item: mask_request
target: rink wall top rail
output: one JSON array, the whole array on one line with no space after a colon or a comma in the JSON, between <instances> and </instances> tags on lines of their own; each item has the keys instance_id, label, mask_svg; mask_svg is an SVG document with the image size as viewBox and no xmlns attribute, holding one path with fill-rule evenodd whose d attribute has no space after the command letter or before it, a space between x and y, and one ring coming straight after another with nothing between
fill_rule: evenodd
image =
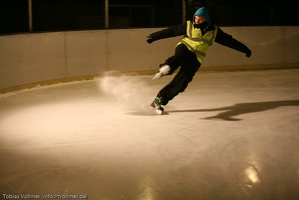
<instances>
[{"instance_id":1,"label":"rink wall top rail","mask_svg":"<svg viewBox=\"0 0 299 200\"><path fill-rule=\"evenodd\" d=\"M100 30L40 33L11 35L0 36L0 93L18 89L32 87L39 84L50 84L60 82L67 82L75 80L90 79L102 75L107 71L118 71L119 73L140 74L152 74L156 71L159 64L164 62L166 58L172 55L175 47L181 37L176 37L157 41L151 44L147 44L145 40L147 35L155 31L161 30L161 28L148 28L142 29ZM205 71L216 70L236 70L259 69L272 69L299 68L299 57L298 53L299 39L299 26L274 26L272 27L222 27L223 30L248 46L252 51L252 57L248 59L245 55L236 51L220 45L216 43L211 47L203 64L201 70Z\"/></svg>"}]
</instances>

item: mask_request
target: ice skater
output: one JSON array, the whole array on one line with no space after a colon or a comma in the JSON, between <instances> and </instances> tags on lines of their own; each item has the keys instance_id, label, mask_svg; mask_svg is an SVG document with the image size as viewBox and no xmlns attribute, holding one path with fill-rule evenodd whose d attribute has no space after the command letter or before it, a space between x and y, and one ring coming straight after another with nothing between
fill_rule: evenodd
<instances>
[{"instance_id":1,"label":"ice skater","mask_svg":"<svg viewBox=\"0 0 299 200\"><path fill-rule=\"evenodd\" d=\"M188 84L192 81L193 77L200 67L209 48L213 43L214 41L220 44L244 53L248 59L251 55L251 51L247 46L235 39L230 35L224 32L216 25L212 23L208 11L205 7L200 7L195 13L193 17L193 21L188 21L151 34L147 38L146 42L151 43L158 40L177 36L184 35L181 41L177 45L175 49L175 54L167 59L164 63L160 65L159 72L154 75L153 79L161 78L166 75L170 75L179 67L181 67L179 71L170 83L160 90L153 102L149 105L155 110L157 114L162 114L164 110L163 106L167 105L169 101L187 88Z\"/></svg>"}]
</instances>

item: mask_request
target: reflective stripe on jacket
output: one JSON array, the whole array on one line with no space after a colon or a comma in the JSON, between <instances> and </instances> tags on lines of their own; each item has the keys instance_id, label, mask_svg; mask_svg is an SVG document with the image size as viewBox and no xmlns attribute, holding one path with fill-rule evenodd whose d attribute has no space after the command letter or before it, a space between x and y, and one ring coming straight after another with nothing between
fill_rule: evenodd
<instances>
[{"instance_id":1,"label":"reflective stripe on jacket","mask_svg":"<svg viewBox=\"0 0 299 200\"><path fill-rule=\"evenodd\" d=\"M187 28L186 33L187 33L183 38L178 44L182 43L186 45L190 51L194 52L197 56L198 62L202 63L205 56L209 48L213 43L215 40L218 29L218 26L214 25L215 26L215 30L211 30L207 31L203 36L200 28L194 28L194 26L192 22L191 21L187 21Z\"/></svg>"}]
</instances>

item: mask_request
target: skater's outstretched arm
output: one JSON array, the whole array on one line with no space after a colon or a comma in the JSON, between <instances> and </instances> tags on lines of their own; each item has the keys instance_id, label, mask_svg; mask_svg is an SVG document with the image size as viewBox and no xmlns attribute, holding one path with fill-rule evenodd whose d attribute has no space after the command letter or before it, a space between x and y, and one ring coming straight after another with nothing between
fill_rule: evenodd
<instances>
[{"instance_id":1,"label":"skater's outstretched arm","mask_svg":"<svg viewBox=\"0 0 299 200\"><path fill-rule=\"evenodd\" d=\"M150 43L154 42L154 41L167 38L174 37L187 34L186 33L186 30L187 22L184 22L178 25L172 26L168 28L152 33L147 37L147 42Z\"/></svg>"},{"instance_id":2,"label":"skater's outstretched arm","mask_svg":"<svg viewBox=\"0 0 299 200\"><path fill-rule=\"evenodd\" d=\"M251 51L247 46L235 39L230 35L226 33L219 28L218 27L218 32L216 36L215 41L216 42L220 44L236 50L238 51L246 54L246 57L250 57L251 55Z\"/></svg>"}]
</instances>

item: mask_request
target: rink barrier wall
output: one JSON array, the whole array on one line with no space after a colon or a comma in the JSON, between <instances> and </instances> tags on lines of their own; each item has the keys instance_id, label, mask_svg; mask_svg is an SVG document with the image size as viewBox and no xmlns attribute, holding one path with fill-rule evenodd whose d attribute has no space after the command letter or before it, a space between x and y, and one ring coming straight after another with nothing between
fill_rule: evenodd
<instances>
[{"instance_id":1,"label":"rink barrier wall","mask_svg":"<svg viewBox=\"0 0 299 200\"><path fill-rule=\"evenodd\" d=\"M0 93L42 85L79 80L93 79L93 78L104 75L106 71L119 71L115 74L126 74L133 75L154 74L158 68L159 64L164 62L166 58L173 55L175 46L181 38L181 36L157 41L149 45L145 41L146 36L155 31L161 30L161 28L148 28L145 29L92 30L25 34L9 35L0 36ZM253 52L251 58L246 58L244 54L220 45L216 43L211 47L203 64L200 71L223 70L241 70L274 69L299 68L299 58L298 54L299 38L299 26L286 26L284 27L222 27L223 30L248 46Z\"/></svg>"}]
</instances>

